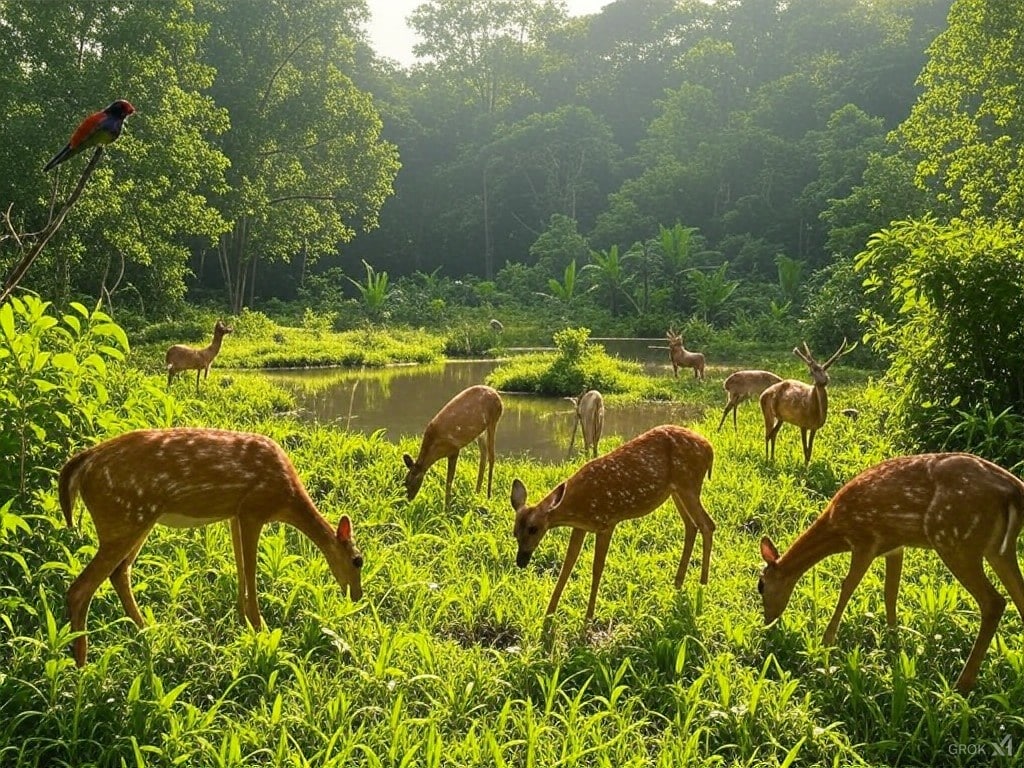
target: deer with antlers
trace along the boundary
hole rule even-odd
[[[176,373],[186,370],[196,370],[197,374],[196,385],[196,393],[199,394],[199,384],[200,374],[206,379],[213,361],[218,354],[221,348],[223,337],[234,329],[224,324],[221,320],[217,320],[214,330],[213,339],[210,345],[204,348],[195,348],[184,345],[173,345],[166,352],[165,361],[168,378],[168,387]]]
[[[407,453],[402,457],[408,471],[404,480],[408,500],[413,500],[419,491],[427,470],[441,458],[447,458],[447,469],[444,508],[450,507],[451,491],[460,450],[476,439],[480,448],[480,461],[475,492],[480,492],[486,465],[487,469],[487,494],[490,499],[495,458],[495,431],[503,410],[502,400],[497,391],[485,385],[476,385],[465,389],[452,398],[430,421],[425,430],[418,456],[415,460]]]
[[[783,380],[770,386],[763,391],[759,400],[765,423],[766,458],[774,459],[776,437],[783,424],[789,423],[800,427],[805,466],[809,464],[815,434],[825,423],[828,410],[828,397],[826,389],[829,382],[828,369],[838,358],[849,351],[845,337],[839,348],[826,362],[819,364],[813,357],[805,341],[802,350],[794,348],[793,353],[807,364],[813,380],[813,385],[790,379]]]
[[[843,580],[837,605],[824,634],[824,644],[833,644],[846,605],[874,558],[885,556],[884,598],[888,626],[897,626],[896,605],[905,547],[934,549],[947,567],[978,603],[981,614],[979,633],[955,686],[962,692],[970,691],[1007,603],[985,574],[984,561],[988,562],[1024,619],[1024,584],[1015,551],[1024,503],[1024,484],[1011,473],[980,457],[963,453],[934,453],[888,459],[858,474],[837,492],[824,511],[781,556],[769,537],[762,538],[760,548],[765,564],[758,584],[767,625],[782,615],[799,578],[823,558],[841,552],[851,552],[849,571]]]
[[[666,335],[669,342],[670,359],[673,369],[674,376],[678,378],[678,368],[683,367],[693,368],[694,378],[702,382],[705,377],[705,358],[702,353],[692,352],[685,349],[682,334],[676,334],[671,328]]]
[[[604,418],[604,406],[602,394],[597,390],[589,390],[577,397],[570,397],[564,398],[572,403],[574,411],[574,419],[570,442],[567,454],[567,459],[573,451],[578,426],[581,427],[582,438],[584,446],[584,454],[591,454],[594,459],[598,454],[598,445],[602,435]]]
[[[702,536],[703,556],[700,583],[707,584],[714,523],[702,505],[700,495],[704,478],[712,474],[713,448],[705,438],[681,426],[663,425],[645,432],[607,454],[590,461],[533,506],[527,503],[527,489],[519,479],[513,481],[510,501],[515,512],[514,534],[518,544],[516,563],[519,568],[526,566],[546,532],[553,527],[568,526],[572,529],[567,551],[545,615],[553,615],[587,533],[593,532],[596,538],[590,595],[586,617],[588,622],[593,618],[597,593],[612,535],[618,522],[647,515],[671,497],[685,526],[684,547],[675,578],[676,589],[682,585],[698,530]]]
[[[759,397],[764,390],[770,386],[782,381],[781,377],[769,371],[757,370],[741,370],[730,374],[722,384],[727,394],[727,402],[716,431],[720,431],[730,411],[733,413],[734,430],[737,430],[737,413],[738,405],[755,396]]]
[[[229,521],[238,577],[238,611],[257,630],[263,625],[257,598],[258,542],[263,526],[274,521],[292,525],[312,541],[324,555],[335,579],[352,600],[360,600],[362,556],[353,539],[352,522],[343,514],[336,531],[318,511],[285,453],[274,441],[262,435],[213,429],[180,428],[131,431],[76,454],[61,469],[58,486],[60,502],[67,525],[73,528],[73,506],[80,495],[91,516],[98,536],[98,551],[69,588],[67,596],[72,631],[83,633],[73,641],[76,665],[84,666],[87,653],[86,620],[92,596],[108,577],[129,617],[142,629],[144,622],[131,588],[131,568],[150,531],[158,524],[181,528]]]

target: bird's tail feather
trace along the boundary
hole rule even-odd
[[[71,146],[68,142],[44,167],[44,171],[49,171],[69,157],[71,153]]]

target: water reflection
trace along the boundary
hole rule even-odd
[[[428,366],[401,366],[382,369],[325,369],[265,372],[268,378],[294,392],[304,418],[368,434],[383,429],[388,439],[396,441],[402,436],[421,436],[428,421],[453,396],[466,387],[483,382],[498,363],[493,360],[454,361]],[[503,394],[504,412],[497,431],[496,448],[499,455],[523,455],[546,462],[565,459],[573,423],[572,406],[563,399],[511,394]],[[625,440],[653,426],[664,423],[687,423],[700,415],[692,408],[679,403],[644,403],[632,407],[606,407],[604,436],[617,435]],[[645,351],[648,344],[656,344],[657,340],[600,341],[610,353],[663,366],[668,356],[664,350]],[[581,450],[581,438],[577,436],[576,451]],[[630,349],[640,354],[627,354]]]

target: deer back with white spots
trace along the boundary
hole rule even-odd
[[[977,602],[981,613],[980,631],[956,684],[960,692],[970,691],[1007,603],[985,574],[984,563],[986,559],[1024,619],[1024,584],[1016,555],[1016,543],[1021,527],[1021,512],[1024,507],[1024,483],[1006,470],[977,456],[961,453],[940,453],[900,457],[881,462],[857,475],[837,492],[824,511],[783,555],[769,537],[762,538],[760,551],[765,563],[758,586],[762,599],[766,625],[781,616],[800,577],[821,559],[836,553],[851,552],[849,571],[842,583],[838,603],[824,634],[824,644],[833,644],[845,606],[874,558],[885,556],[884,600],[889,627],[897,625],[896,604],[902,569],[904,546],[932,549]]]
[[[693,369],[695,379],[703,381],[705,377],[705,357],[702,353],[692,352],[685,349],[682,334],[676,334],[671,328],[665,335],[669,343],[670,359],[673,369],[674,376],[678,378],[678,369],[681,367]]]
[[[766,388],[759,397],[765,425],[766,458],[774,459],[776,437],[783,424],[788,423],[800,428],[805,465],[809,464],[816,431],[824,425],[828,410],[828,397],[826,388],[829,382],[828,369],[839,358],[850,351],[845,337],[842,344],[826,362],[819,364],[813,357],[805,341],[802,349],[794,348],[792,352],[807,364],[813,380],[813,385],[791,379],[782,380]]]
[[[619,522],[649,514],[671,497],[684,524],[685,532],[683,551],[675,577],[676,588],[681,588],[698,530],[702,536],[703,555],[700,583],[707,584],[714,524],[700,501],[703,478],[711,476],[714,450],[707,440],[693,431],[674,425],[663,425],[649,430],[607,454],[590,461],[533,506],[527,503],[527,490],[520,480],[513,481],[511,501],[515,513],[514,534],[518,544],[517,565],[524,568],[549,528],[564,526],[572,527],[569,545],[546,614],[554,614],[566,581],[574,566],[587,533],[594,533],[596,538],[590,597],[586,617],[588,621],[593,617],[598,589],[612,533]]]
[[[407,472],[404,481],[408,500],[413,500],[418,493],[428,469],[442,458],[448,459],[445,492],[445,508],[450,507],[451,493],[459,452],[476,438],[480,449],[480,461],[475,492],[480,492],[486,465],[487,469],[487,496],[491,495],[495,453],[495,431],[503,410],[502,398],[492,387],[476,385],[465,389],[450,400],[427,425],[418,455],[415,460],[407,453],[402,456]]]
[[[98,539],[98,551],[67,591],[72,631],[84,633],[74,641],[74,656],[79,667],[85,663],[87,654],[86,621],[91,598],[105,579],[109,578],[125,610],[140,628],[145,625],[132,591],[130,579],[132,565],[149,533],[158,523],[174,527],[198,527],[224,520],[230,523],[239,584],[238,607],[241,617],[257,628],[263,626],[255,590],[259,533],[267,523],[280,522],[293,526],[310,539],[324,555],[337,582],[354,601],[360,599],[362,555],[355,545],[350,517],[342,516],[337,530],[318,512],[287,456],[275,442],[262,435],[221,430],[184,428],[141,430],[115,437],[73,456],[61,470],[58,487],[61,506],[68,526],[72,528],[75,499],[80,496],[94,523]]]

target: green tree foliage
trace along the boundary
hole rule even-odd
[[[382,123],[369,95],[355,87],[349,73],[353,67],[353,40],[359,36],[357,24],[366,19],[365,4],[351,0],[260,1],[252,4],[201,0],[197,17],[211,29],[203,59],[218,72],[211,94],[231,115],[232,128],[224,136],[220,147],[232,163],[228,176],[230,191],[219,202],[231,229],[219,239],[217,251],[223,277],[236,312],[253,292],[257,255],[270,260],[287,260],[300,253],[310,262],[352,239],[357,232],[376,227],[380,208],[391,191],[398,164],[396,147],[381,139]]]
[[[960,0],[951,9],[948,29],[936,39],[930,50],[931,56],[920,78],[924,91],[898,132],[901,141],[916,162],[916,178],[919,184],[934,191],[947,214],[981,218],[1004,217],[1018,221],[1024,214],[1024,166],[1021,162],[1021,138],[1024,134],[1024,44],[1019,33],[1024,23],[1024,6],[1019,3]]]
[[[1000,445],[979,445],[965,426],[993,414],[1015,414],[1017,427],[1024,426],[1024,236],[1018,226],[1004,222],[974,223],[957,219],[946,225],[931,217],[919,220],[898,222],[872,237],[856,266],[864,273],[869,290],[881,292],[888,306],[888,314],[869,312],[867,340],[892,361],[888,376],[896,402],[891,425],[900,430],[909,448],[986,450],[989,457],[1011,466],[1024,460],[1024,444],[1019,431]]]
[[[130,1],[115,5],[38,3],[9,0],[0,6],[0,52],[5,63],[0,109],[4,115],[0,156],[5,172],[0,179],[0,201],[22,233],[40,230],[52,195],[63,197],[85,159],[74,159],[52,175],[42,174],[41,165],[66,142],[80,119],[118,98],[128,98],[137,109],[117,143],[108,151],[59,238],[46,249],[24,285],[64,298],[71,291],[99,296],[102,284],[113,293],[129,294],[151,312],[171,306],[183,295],[190,244],[211,240],[225,228],[223,220],[208,199],[223,188],[223,173],[228,161],[211,143],[227,126],[226,114],[206,94],[215,73],[198,60],[204,32],[186,0]],[[9,267],[10,252],[0,252],[0,267]]]

